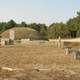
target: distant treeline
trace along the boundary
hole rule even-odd
[[[34,23],[28,24],[25,22],[24,21],[19,24],[20,23],[17,23],[13,20],[11,20],[7,22],[0,22],[0,33],[4,32],[5,30],[10,29],[16,27],[27,27],[32,28],[36,30],[41,34],[43,35],[43,39],[47,39],[52,38],[50,39],[58,38],[60,36],[62,38],[73,38],[80,37],[80,12],[77,12],[77,16],[69,19],[65,24],[61,22],[62,23],[53,23],[49,26],[44,25],[46,24],[42,24],[38,23],[40,24]]]

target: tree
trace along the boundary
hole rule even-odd
[[[79,15],[71,19],[69,19],[67,23],[68,29],[72,38],[74,38],[78,36],[80,36],[80,12],[77,12],[77,15]]]
[[[66,25],[62,23],[54,23],[50,25],[48,29],[48,37],[51,38],[58,38],[59,36],[63,38],[66,38],[68,35],[68,31]]]
[[[0,33],[1,33],[6,30],[6,24],[8,23],[4,22],[1,22],[0,25]]]
[[[47,40],[48,39],[47,32],[47,26],[44,24],[38,24],[39,27],[40,25],[40,30],[39,31],[42,36],[42,40],[43,39]]]
[[[35,23],[32,23],[27,26],[30,28],[32,28],[39,32],[40,30],[40,26],[39,25]]]
[[[77,11],[77,14],[80,18],[80,11]]]
[[[22,21],[24,22],[21,22],[21,27],[27,27],[27,26],[26,22]]]
[[[8,21],[8,23],[6,25],[6,29],[10,29],[11,28],[16,27],[16,22],[13,20],[12,20]]]

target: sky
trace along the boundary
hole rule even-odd
[[[46,23],[44,24],[49,25],[54,22],[66,22],[68,19],[73,17],[76,16],[76,12],[79,11],[80,11],[80,0],[0,0],[0,22],[3,21],[8,21],[12,19],[19,23],[23,21],[25,21],[27,23],[35,23],[33,22],[40,23]]]

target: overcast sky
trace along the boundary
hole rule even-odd
[[[54,22],[62,22],[60,21],[65,22],[70,18],[76,16],[76,12],[80,10],[80,0],[0,0],[0,21],[9,21],[11,19],[15,20],[17,22],[26,21],[24,22],[31,23],[35,22],[38,23],[44,23],[48,25]]]

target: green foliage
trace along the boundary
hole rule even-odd
[[[43,39],[47,40],[48,39],[47,34],[47,26],[44,24],[38,24],[40,27],[40,34],[41,34]]]
[[[33,24],[29,24],[28,27],[31,28],[35,29],[37,31],[41,34],[42,39],[47,39],[47,26],[45,24],[41,24],[31,23]]]
[[[0,33],[6,30],[6,24],[8,23],[2,22],[0,24]]]
[[[7,22],[0,22],[0,33],[1,33],[6,30],[11,28],[16,27],[16,24],[14,20],[11,20]]]
[[[80,12],[77,12],[78,16],[68,20],[67,24],[68,28],[68,30],[70,33],[72,38],[79,36],[80,36]]]
[[[10,20],[6,25],[6,29],[10,29],[11,28],[16,27],[16,24],[14,20]]]
[[[26,22],[21,22],[20,26],[23,27],[27,27],[27,26]]]
[[[80,16],[80,11],[77,11],[77,15]]]
[[[40,31],[40,25],[39,25],[35,23],[32,23],[27,26],[30,28],[32,28],[38,31]]]
[[[67,37],[68,33],[68,31],[66,25],[62,23],[54,23],[50,25],[48,29],[48,37],[51,38],[58,38],[59,36],[63,38]]]

